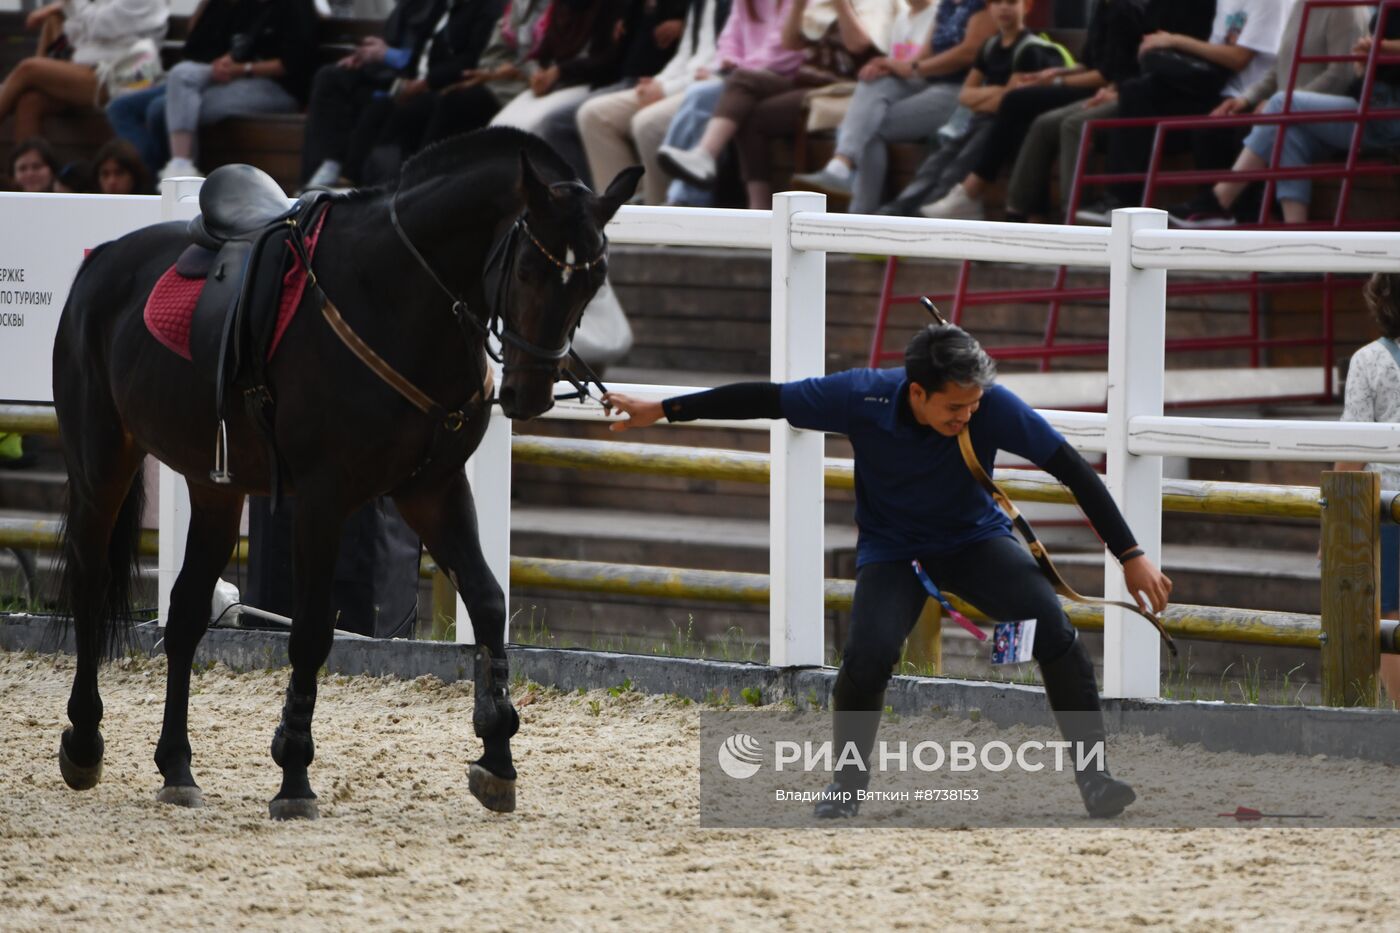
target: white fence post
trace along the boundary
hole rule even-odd
[[[190,518],[188,488],[183,477],[162,464],[159,470],[159,493],[157,592],[159,625],[164,626],[168,617],[171,591],[183,563]],[[161,181],[161,221],[191,218],[198,209],[189,205],[192,200],[196,201],[203,179],[180,177]]]
[[[1107,485],[1148,558],[1160,566],[1162,462],[1159,456],[1135,456],[1128,452],[1128,419],[1140,415],[1159,415],[1163,413],[1166,270],[1136,268],[1132,262],[1132,241],[1137,231],[1166,229],[1168,215],[1158,210],[1135,208],[1112,212],[1110,252],[1108,390],[1107,402]],[[1121,609],[1106,607],[1104,635],[1104,695],[1112,697],[1148,698],[1160,696],[1160,647],[1158,634],[1146,621]],[[1125,586],[1120,566],[1113,555],[1105,555],[1105,598],[1136,602]]]
[[[507,617],[506,635],[509,639],[510,601],[510,514],[512,461],[511,442],[511,420],[493,406],[486,434],[466,465],[467,476],[472,488],[479,535],[485,560],[504,592]],[[457,643],[475,643],[475,635],[463,602],[458,594],[455,633]],[[501,375],[497,371],[495,384],[500,385]]]
[[[776,666],[819,665],[824,662],[824,438],[820,433],[795,430],[782,421],[771,428],[770,541],[770,663]],[[791,247],[790,218],[797,212],[826,212],[825,195],[799,192],[774,195],[772,212],[771,379],[778,383],[825,374],[825,252],[801,252]]]

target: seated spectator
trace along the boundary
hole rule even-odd
[[[592,79],[589,93],[580,101],[554,108],[538,126],[537,132],[570,164],[585,183],[593,183],[577,122],[578,109],[587,101],[621,91],[631,92],[643,82],[651,85],[653,77],[666,66],[674,55],[685,24],[687,0],[630,0],[626,8],[616,52],[617,65],[600,69]],[[609,175],[598,180],[604,186],[614,175]],[[610,81],[605,77],[610,71],[614,76]]]
[[[85,109],[104,104],[106,92],[99,79],[99,70],[125,56],[135,44],[146,39],[158,42],[165,37],[169,11],[165,0],[59,0],[34,10],[26,19],[26,28],[42,30],[37,55],[21,60],[0,85],[0,125],[13,114],[17,114],[15,136],[20,139],[39,135],[42,115],[76,108]]]
[[[718,156],[731,140],[737,141],[740,166],[750,209],[768,209],[771,205],[770,151],[773,139],[794,136],[804,115],[806,96],[811,89],[854,78],[864,64],[888,47],[889,31],[897,11],[888,0],[836,0],[832,3],[809,3],[805,0],[792,0],[783,24],[782,40],[786,49],[805,51],[806,62],[792,78],[769,71],[737,70],[725,78],[725,87],[698,145],[686,151],[663,145],[659,151],[660,164],[672,174],[700,187],[713,186]]]
[[[9,171],[18,191],[30,193],[52,192],[60,166],[49,144],[41,137],[32,137],[17,144],[10,154]]]
[[[851,104],[838,130],[836,153],[826,166],[817,172],[795,176],[793,183],[837,196],[851,196],[850,211],[869,214],[883,201],[889,142],[927,140],[950,118],[958,104],[961,85],[983,44],[995,35],[997,27],[983,0],[943,0],[935,6],[925,0],[909,0],[909,8],[901,12],[892,30],[890,55],[875,57],[862,68]]]
[[[97,193],[116,195],[152,194],[149,173],[137,150],[127,141],[117,138],[108,141],[98,152],[94,160]]]
[[[1236,96],[1273,69],[1286,13],[1277,0],[1219,0],[1208,42],[1187,34],[1156,31],[1145,36],[1138,50],[1142,74],[1119,85],[1119,118],[1206,114],[1219,105],[1223,98]],[[1120,128],[1108,136],[1107,172],[1114,175],[1145,172],[1153,145],[1153,128]],[[1115,207],[1137,205],[1142,198],[1143,182],[1121,182],[1112,186],[1108,195],[1079,213],[1077,220],[1107,224],[1109,214]],[[1194,157],[1198,169],[1226,164],[1236,144],[1231,136],[1213,132],[1193,133]]]
[[[528,74],[528,89],[507,103],[491,120],[491,125],[510,126],[532,132],[537,131],[554,111],[562,107],[577,107],[594,88],[615,80],[619,73],[622,25],[630,0],[555,0],[549,15],[549,22]]]
[[[186,59],[170,69],[165,86],[165,112],[171,157],[158,176],[200,175],[195,163],[198,128],[236,116],[294,112],[300,110],[307,96],[315,60],[318,20],[312,0],[207,0],[183,47]]]
[[[54,178],[53,193],[90,193],[93,189],[93,178],[92,165],[82,160],[74,160],[63,165]]]
[[[655,154],[690,85],[708,79],[716,65],[717,32],[725,27],[725,17],[729,15],[728,0],[694,0],[682,29],[674,56],[654,78],[641,78],[634,87],[595,96],[578,108],[578,128],[593,179],[610,179],[640,159],[645,168],[643,196],[647,204],[662,204],[670,181],[661,169]],[[656,30],[670,27],[664,21]],[[741,10],[747,0],[739,0]]]
[[[740,69],[761,70],[789,76],[798,72],[804,59],[804,52],[787,49],[782,42],[782,0],[740,0],[731,10],[717,41],[715,68],[709,78],[699,78],[686,90],[660,144],[685,151],[698,144],[723,90],[725,77]],[[710,206],[713,202],[712,192],[672,177],[660,163],[659,152],[643,145],[639,134],[638,145],[647,173],[642,181],[650,193],[653,181],[669,180],[664,203],[688,206]]]
[[[893,205],[921,205],[917,211],[926,217],[955,217],[980,219],[985,215],[980,197],[988,182],[994,181],[1006,159],[1019,149],[1028,120],[1019,108],[1008,116],[1006,103],[1013,95],[1015,78],[1043,74],[1047,70],[1071,67],[1072,60],[1064,49],[1024,29],[1025,5],[1022,0],[990,0],[988,7],[999,32],[984,43],[960,93],[959,102],[971,114],[960,134],[952,125],[939,132],[939,145],[920,168],[914,181],[896,199]]]
[[[1292,113],[1358,109],[1360,64],[1353,70],[1346,62],[1329,65],[1299,65],[1298,86],[1290,100]],[[1308,36],[1303,41],[1303,55],[1366,54],[1371,48],[1375,19],[1367,28],[1362,7],[1322,8],[1315,8],[1310,15]],[[1349,148],[1354,123],[1319,124],[1297,124],[1285,131],[1280,167],[1306,166],[1320,160],[1327,152]],[[1286,95],[1276,89],[1286,84],[1303,5],[1299,2],[1289,23],[1285,49],[1275,70],[1238,96],[1225,100],[1216,112],[1237,113],[1250,109],[1267,114],[1282,113]],[[1172,210],[1173,220],[1183,227],[1219,227],[1233,225],[1240,213],[1239,197],[1250,185],[1226,180],[1207,190],[1199,200]],[[1256,171],[1269,166],[1278,126],[1260,124],[1249,133],[1232,170]],[[1306,222],[1312,182],[1307,179],[1278,181],[1276,191],[1286,223]],[[1371,107],[1382,110],[1400,106],[1400,67],[1377,68]],[[1367,121],[1362,138],[1362,147],[1393,145],[1400,141],[1400,123],[1389,121]],[[1390,15],[1381,51],[1391,54],[1400,53],[1400,10]]]
[[[502,19],[503,0],[452,0],[428,26],[432,33],[411,63],[404,64],[393,84],[370,95],[367,104],[354,120],[343,148],[345,162],[321,166],[312,182],[329,185],[342,177],[357,184],[378,183],[396,175],[404,159],[435,141],[484,126],[497,108],[456,93],[465,75],[475,72]],[[545,3],[519,3],[523,10],[544,9]],[[396,66],[405,60],[402,55],[388,55]]]
[[[1138,49],[1146,33],[1162,31],[1208,38],[1215,13],[1215,0],[1147,0],[1146,4],[1100,0],[1092,9],[1086,42],[1084,70],[1049,76],[1051,87],[1062,77],[1062,88],[1079,91],[1090,90],[1086,100],[1075,100],[1041,114],[1032,121],[1013,166],[1007,188],[1007,217],[1046,221],[1051,214],[1050,181],[1054,165],[1059,164],[1060,197],[1067,200],[1072,189],[1084,125],[1091,120],[1109,119],[1118,114],[1118,84],[1139,75]],[[1046,80],[1041,76],[1032,86],[1044,86]]]
[[[445,12],[443,0],[398,0],[383,26],[382,35],[365,38],[353,52],[315,72],[308,106],[301,178],[310,186],[335,184],[340,178],[352,133],[372,101],[389,97],[405,81],[427,77],[418,73],[420,59],[433,34],[450,22],[452,12],[467,7],[484,10],[485,26],[476,49],[479,54],[500,11],[501,0],[449,4]],[[445,77],[440,87],[455,82],[461,69],[475,66],[475,59]]]

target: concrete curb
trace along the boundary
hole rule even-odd
[[[1253,754],[1319,755],[1400,764],[1400,711],[1168,701],[1104,700],[1109,730],[1153,734],[1181,743],[1198,743],[1208,749]],[[627,681],[639,692],[680,695],[702,703],[725,697],[738,706],[745,688],[758,688],[765,704],[789,698],[828,706],[836,671],[829,668],[777,668],[760,664],[635,655],[582,650],[517,647],[511,650],[512,674],[565,690],[613,687]],[[1040,688],[1009,684],[901,676],[892,679],[885,703],[900,715],[942,713],[977,716],[1000,726],[1048,724],[1049,712]],[[349,675],[389,676],[406,679],[430,674],[446,682],[470,679],[473,665],[472,647],[453,643],[337,638],[327,663],[328,671]],[[281,632],[213,630],[203,640],[196,659],[221,662],[237,670],[286,667],[288,636]],[[22,615],[0,617],[0,650],[73,653],[71,631],[58,638],[48,620]],[[132,649],[151,656],[158,651],[159,630],[148,624],[132,631]]]

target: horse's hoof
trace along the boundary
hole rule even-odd
[[[103,771],[102,754],[103,749],[100,737],[98,742],[99,756],[95,764],[84,766],[72,761],[66,747],[72,733],[71,727],[64,730],[60,743],[58,757],[60,770],[65,783],[74,790],[84,790],[91,789],[99,783]]]
[[[319,810],[316,798],[278,798],[270,801],[269,806],[270,817],[274,820],[315,820],[319,818]]]
[[[509,813],[514,811],[516,806],[515,789],[515,780],[502,778],[497,776],[478,764],[473,763],[469,770],[469,790],[483,806],[494,812]]]
[[[205,804],[204,796],[200,788],[196,786],[165,786],[156,795],[157,802],[164,804],[193,809],[203,808]]]

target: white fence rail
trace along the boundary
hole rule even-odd
[[[1400,234],[1263,231],[1174,231],[1165,229],[1165,214],[1140,208],[1115,212],[1111,228],[927,220],[827,214],[823,197],[802,192],[776,195],[772,211],[624,207],[607,230],[612,242],[772,251],[772,379],[787,380],[825,374],[825,253],[842,252],[1102,268],[1110,275],[1108,414],[1046,411],[1047,419],[1079,449],[1107,453],[1109,485],[1148,554],[1159,559],[1161,462],[1163,456],[1272,460],[1356,460],[1400,462],[1400,426],[1163,416],[1165,287],[1169,271],[1400,272]],[[823,531],[822,438],[776,422],[726,423],[770,432],[773,461],[770,513],[772,599],[770,606],[771,661],[785,665],[820,664],[825,656],[822,619]],[[503,584],[509,579],[510,425],[497,414],[482,447],[470,463],[487,560]],[[1111,696],[1148,697],[1159,695],[1160,666],[1157,635],[1145,622],[1111,609],[1106,618],[1105,689]],[[186,219],[197,210],[198,179],[166,181],[156,218],[155,204],[133,211],[134,202],[95,198],[83,203],[106,236],[159,219]],[[188,518],[187,498],[180,477],[161,471],[161,610],[164,615],[170,584],[181,563]],[[32,244],[47,226],[30,223],[55,212],[65,215],[64,231],[75,202],[0,194],[0,205],[17,246]],[[32,366],[32,331],[24,341],[0,338],[0,371]],[[602,420],[598,407],[564,402],[548,415],[552,418]],[[664,397],[693,391],[685,386],[619,386],[615,389],[641,396]],[[49,401],[46,380],[35,376],[24,391],[4,393],[22,401]],[[1125,598],[1116,563],[1105,557],[1105,591]],[[458,639],[470,642],[472,632],[459,601]]]

